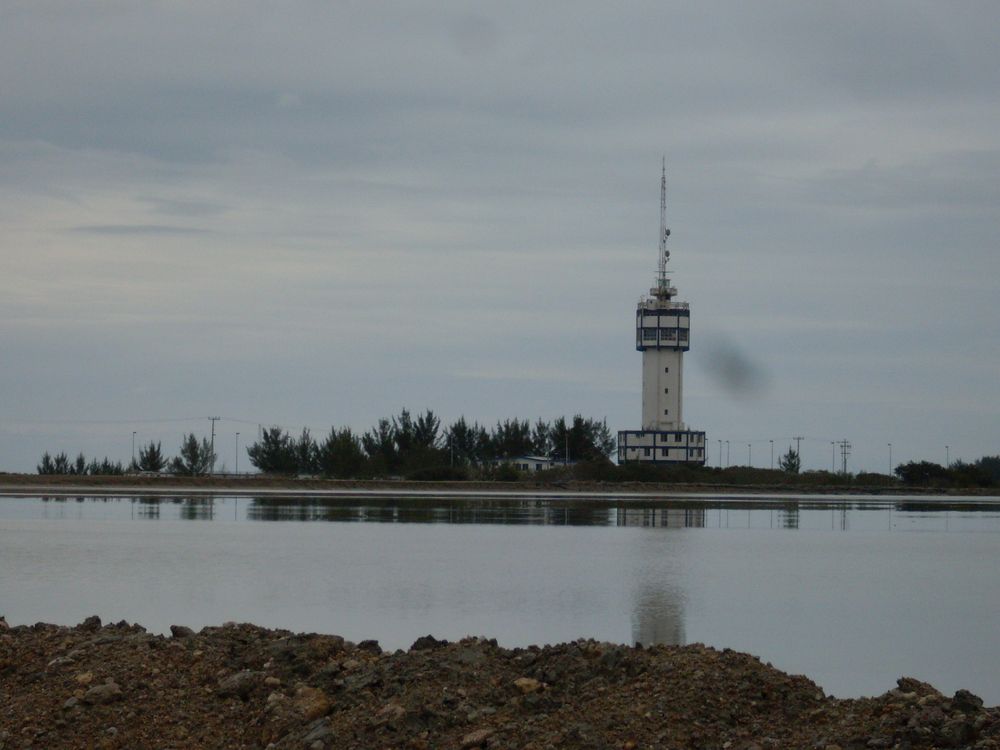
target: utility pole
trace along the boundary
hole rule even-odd
[[[769,440],[770,444],[770,452],[771,456],[770,461],[770,467],[772,471],[774,468],[774,439]]]
[[[792,438],[792,439],[796,441],[796,454],[799,459],[799,463],[801,467],[801,458],[800,443],[805,438],[801,436],[797,436]]]
[[[748,452],[748,467],[752,467],[752,454],[751,443],[747,442]]]
[[[723,443],[722,439],[718,440],[719,446],[719,464],[720,468],[723,466],[722,461],[722,441]]]
[[[831,441],[831,473],[835,473],[835,448],[836,444],[835,441]]]
[[[239,438],[240,432],[235,432],[236,440],[236,444],[235,467],[235,473],[238,477],[239,472],[238,471],[239,447]]]
[[[221,417],[208,417],[212,424],[211,425],[211,465],[209,473],[210,475],[214,474],[215,458],[214,446],[215,426],[216,421],[221,420]]]
[[[946,468],[950,468],[950,446],[946,444]]]
[[[842,465],[842,473],[846,475],[847,473],[847,459],[850,454],[852,446],[850,442],[845,439],[838,443],[841,449]]]
[[[891,477],[893,474],[892,448],[892,443],[890,442],[888,443],[889,459],[889,476]]]
[[[135,439],[137,432],[133,430],[132,435],[132,468],[136,467],[135,456]]]

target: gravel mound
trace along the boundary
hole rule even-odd
[[[43,624],[8,628],[0,617],[0,748],[260,748],[283,749],[370,748],[591,748],[596,749],[675,748],[855,750],[874,748],[1000,748],[1000,712],[965,690],[947,698],[925,683],[903,677],[896,688],[876,698],[841,700],[828,697],[809,679],[785,674],[749,655],[697,645],[643,649],[590,641],[507,650],[490,640],[472,638],[453,643],[422,636],[409,650],[385,654],[374,640],[353,643],[335,635],[299,634],[242,624],[194,631],[175,625],[171,637],[152,635],[136,624],[104,625],[95,616],[72,628]]]

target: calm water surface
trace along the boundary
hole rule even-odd
[[[433,498],[369,499],[0,497],[0,612],[12,625],[44,621],[72,624],[95,612],[106,621],[125,619],[162,632],[175,622],[195,627],[235,620],[294,630],[338,633],[353,639],[378,638],[385,648],[406,647],[423,633],[453,639],[469,634],[488,635],[507,646],[558,642],[585,636],[618,642],[703,643],[751,652],[787,671],[806,674],[836,696],[884,693],[901,674],[919,677],[948,692],[965,686],[992,704],[1000,703],[1000,503],[929,498],[680,499],[651,504],[604,501]]]

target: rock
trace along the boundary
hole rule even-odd
[[[914,692],[921,696],[926,696],[939,695],[937,690],[927,683],[910,677],[902,677],[897,680],[898,689],[905,693]]]
[[[303,686],[296,691],[294,702],[295,707],[302,715],[306,721],[313,721],[327,714],[331,708],[331,702],[325,693],[320,689],[307,686]]]
[[[277,687],[281,685],[281,680],[278,678],[273,676],[269,676],[264,679],[264,684],[269,687]]]
[[[0,616],[0,631],[2,631],[9,630],[9,626],[4,617]]]
[[[111,633],[105,633],[95,637],[89,644],[95,646],[100,645],[105,645],[120,642],[123,636]]]
[[[455,663],[467,666],[484,664],[487,660],[487,656],[482,649],[476,646],[462,647],[448,654],[448,658]]]
[[[318,741],[324,741],[333,736],[334,732],[330,726],[329,719],[324,717],[315,721],[307,728],[307,732],[302,739],[303,744],[309,747],[314,743]]]
[[[220,680],[218,686],[217,692],[220,697],[235,696],[245,699],[257,686],[263,682],[264,677],[263,673],[247,670],[233,674]]]
[[[526,677],[522,677],[515,680],[513,684],[521,693],[526,694],[537,692],[543,689],[543,683],[533,678]]]
[[[461,740],[460,746],[461,750],[466,750],[470,748],[482,747],[489,738],[495,733],[494,730],[487,728],[482,728],[473,731],[465,735]]]
[[[400,721],[405,717],[407,710],[397,703],[388,703],[375,714],[375,725],[389,724]]]
[[[123,696],[121,689],[115,682],[112,681],[107,683],[93,687],[86,691],[83,697],[83,702],[93,705],[99,705],[121,700]]]
[[[976,733],[973,725],[968,719],[962,718],[948,720],[936,733],[939,743],[944,747],[951,747],[956,748],[967,744],[974,739]]]
[[[84,672],[76,675],[74,679],[77,684],[85,686],[90,684],[93,680],[93,672]]]
[[[76,707],[79,703],[79,698],[72,696],[66,700],[63,705],[63,709],[68,710]]]
[[[86,618],[81,624],[77,626],[77,629],[90,632],[94,632],[100,629],[102,625],[100,617],[96,615],[93,615]]]
[[[431,650],[445,646],[448,644],[448,640],[438,640],[429,634],[416,639],[409,649],[412,651],[418,651]]]
[[[194,631],[189,627],[181,625],[171,625],[169,629],[173,638],[181,639],[190,638],[195,635]]]
[[[381,654],[382,650],[377,640],[371,639],[360,641],[357,646],[358,650],[363,651],[377,655]]]
[[[978,696],[965,689],[960,689],[955,694],[952,700],[952,704],[954,708],[967,714],[979,712],[983,707],[983,700]]]

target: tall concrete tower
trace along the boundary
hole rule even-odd
[[[683,420],[683,354],[690,349],[690,311],[688,303],[674,300],[677,292],[667,275],[670,253],[666,245],[671,232],[666,226],[666,182],[664,161],[661,174],[659,256],[658,272],[655,285],[639,302],[636,312],[636,349],[642,353],[642,430],[619,432],[618,447],[619,462],[639,461],[660,464],[705,464],[705,432],[688,430]]]

